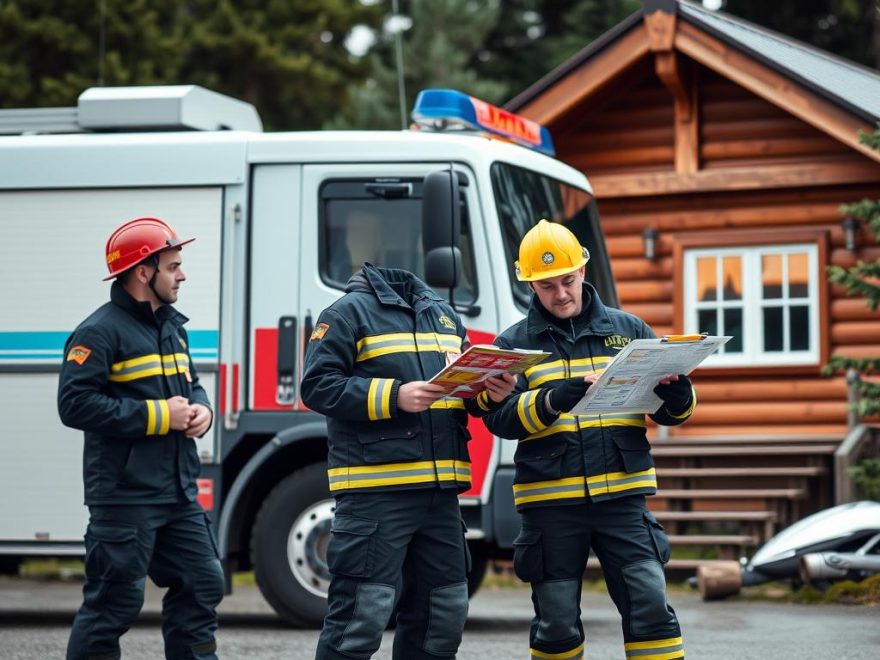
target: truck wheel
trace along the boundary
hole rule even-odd
[[[478,591],[486,574],[489,561],[489,552],[485,543],[473,542],[469,544],[471,556],[471,570],[468,576],[468,594],[470,598]]]
[[[258,586],[266,599],[279,615],[294,625],[312,627],[321,625],[326,609],[330,576],[326,561],[326,552],[335,504],[329,492],[325,462],[298,469],[279,483],[264,501],[255,520],[251,538],[251,557]]]

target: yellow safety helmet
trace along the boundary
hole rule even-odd
[[[561,224],[549,222],[542,218],[537,224],[524,235],[519,248],[519,260],[514,264],[518,281],[535,281],[563,275],[574,271],[585,265],[589,261],[590,255],[588,249],[581,246],[573,233]]]

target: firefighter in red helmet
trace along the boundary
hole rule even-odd
[[[68,660],[121,657],[119,639],[135,619],[143,603],[145,578],[169,590],[163,601],[163,633],[166,659],[216,659],[216,608],[223,595],[224,579],[208,517],[196,500],[199,461],[194,440],[208,432],[214,415],[190,356],[185,317],[172,306],[185,279],[181,247],[195,239],[182,239],[161,219],[145,217],[129,221],[115,230],[106,243],[106,261],[112,283],[109,301],[84,320],[67,339],[59,382],[58,407],[63,424],[84,431],[83,467],[85,500],[90,516],[85,538],[86,545],[84,599],[73,623],[67,651]]]

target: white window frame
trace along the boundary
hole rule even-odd
[[[697,258],[713,257],[718,259],[719,269],[723,257],[736,256],[741,257],[743,290],[741,301],[718,300],[703,304],[702,308],[711,307],[716,309],[743,306],[743,351],[739,353],[719,353],[709,357],[703,364],[707,367],[734,367],[816,365],[820,363],[820,313],[818,245],[814,243],[774,244],[716,248],[710,247],[686,248],[683,255],[684,269],[684,333],[702,332],[697,323],[697,313],[701,306],[697,299]],[[807,350],[763,351],[763,309],[765,300],[762,296],[762,281],[761,277],[762,257],[769,255],[788,255],[794,253],[806,253],[808,266],[807,299],[796,298],[794,304],[807,303],[810,342]],[[789,314],[783,314],[783,342],[789,342]],[[787,308],[793,301],[788,296],[772,300]],[[788,281],[788,259],[783,259],[783,280]]]

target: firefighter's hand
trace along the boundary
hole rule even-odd
[[[184,431],[189,428],[193,415],[189,402],[185,397],[179,396],[175,396],[167,399],[170,418],[170,429],[180,431]]]
[[[595,374],[583,377],[573,377],[560,381],[552,388],[548,394],[547,404],[551,410],[557,413],[569,412],[580,400],[584,396],[591,385],[595,382],[598,377]]]
[[[421,412],[427,410],[430,405],[444,396],[445,391],[442,386],[424,381],[414,381],[401,385],[398,390],[397,406],[406,412],[415,413]]]
[[[186,430],[186,437],[191,438],[195,438],[200,437],[205,434],[210,427],[213,415],[210,409],[201,404],[196,403],[189,406],[193,414],[189,426]]]
[[[486,390],[490,399],[495,403],[499,403],[503,401],[513,392],[517,382],[517,376],[507,373],[503,373],[498,376],[494,376],[486,380]]]
[[[662,381],[653,389],[654,393],[664,401],[664,405],[671,414],[679,414],[687,410],[691,402],[692,390],[691,382],[687,376],[682,374],[670,376],[660,380]]]

